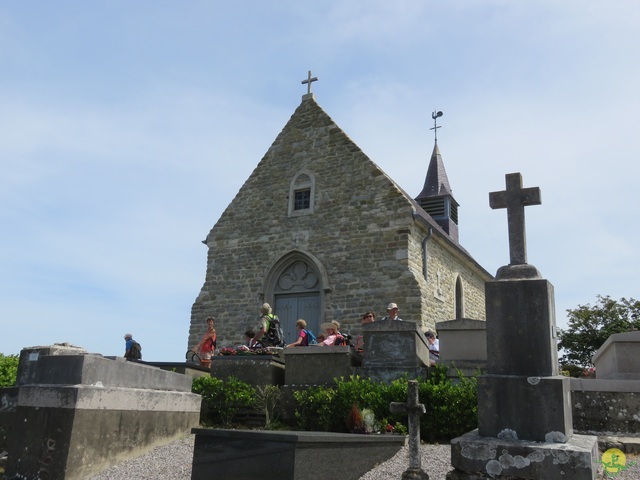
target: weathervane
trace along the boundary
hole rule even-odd
[[[444,113],[441,111],[436,111],[432,112],[432,118],[434,121],[434,127],[430,128],[430,130],[434,130],[435,141],[437,144],[437,129],[442,127],[441,126],[437,126],[437,118],[441,117]]]

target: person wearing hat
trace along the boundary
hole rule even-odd
[[[429,352],[430,364],[434,365],[438,362],[439,358],[439,341],[435,335],[432,331],[426,331],[425,334],[427,340]]]
[[[268,303],[264,303],[260,308],[260,326],[254,337],[249,341],[249,347],[257,347],[261,346],[260,340],[266,335],[269,324],[269,316],[273,310]]]
[[[127,332],[124,336],[125,344],[125,349],[124,358],[128,359],[131,355],[132,345],[133,347],[133,341],[132,334],[128,333]]]
[[[318,345],[323,346],[334,346],[337,340],[341,337],[338,332],[339,326],[338,322],[334,321],[332,322],[323,323],[320,327],[323,332],[325,337],[323,341],[318,343]]]
[[[387,316],[381,319],[384,320],[389,320],[402,321],[402,320],[398,315],[398,313],[399,309],[397,304],[395,303],[390,303],[387,307]]]

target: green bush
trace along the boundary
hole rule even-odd
[[[333,409],[333,403],[336,392],[334,388],[322,387],[311,387],[305,390],[294,391],[294,397],[298,403],[295,414],[298,425],[302,430],[313,431],[342,431],[346,427],[341,427],[345,420],[335,416]]]
[[[257,391],[251,386],[233,377],[229,377],[225,381],[209,376],[195,378],[192,384],[192,393],[201,394],[214,424],[218,420],[222,425],[226,427],[230,426],[236,416],[241,412],[254,408],[256,401]]]
[[[421,418],[421,439],[430,442],[441,440],[449,440],[473,429],[477,428],[477,381],[476,377],[467,378],[459,374],[458,380],[454,382],[441,376],[419,383],[419,401],[426,406],[426,413]]]
[[[340,378],[333,387],[313,387],[295,392],[294,397],[298,403],[295,414],[299,428],[306,430],[315,430],[343,432],[347,431],[347,419],[355,404],[361,411],[367,409],[373,411],[380,426],[387,421],[403,429],[407,422],[406,415],[393,415],[389,413],[389,403],[394,402],[407,402],[408,381],[406,377],[386,384],[355,376],[348,379]],[[429,379],[419,381],[419,401],[426,407],[426,414],[421,417],[421,436],[424,441],[449,440],[477,427],[477,381],[475,377],[465,378],[461,374],[455,382],[446,377],[446,367],[437,366],[430,370]]]
[[[5,355],[0,353],[0,387],[7,387],[14,386],[16,382],[17,378],[17,372],[19,359],[19,355]]]

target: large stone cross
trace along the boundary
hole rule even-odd
[[[524,213],[524,206],[541,204],[541,195],[539,187],[522,188],[522,177],[520,173],[505,174],[506,182],[506,191],[492,192],[489,194],[490,206],[493,209],[506,208],[508,216],[508,230],[510,257],[510,265],[522,265],[527,264],[526,239]]]
[[[312,77],[311,75],[311,71],[308,71],[308,76],[306,80],[301,81],[302,84],[307,84],[307,88],[308,88],[307,94],[310,94],[311,92],[311,86],[312,82],[318,81],[318,78],[316,77]]]
[[[420,416],[426,412],[425,406],[419,403],[418,383],[415,379],[408,382],[408,399],[407,403],[392,402],[390,405],[390,412],[394,414],[408,414],[409,448],[409,469],[404,472],[401,478],[405,480],[419,479],[420,480],[429,480],[428,475],[421,469],[421,458],[419,450],[420,440]]]

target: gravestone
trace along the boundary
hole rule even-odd
[[[335,378],[348,378],[355,373],[357,367],[361,366],[362,358],[352,346],[319,346],[315,345],[306,347],[293,347],[284,349],[285,367],[284,377],[286,386],[301,385],[335,385]]]
[[[389,382],[405,375],[410,379],[423,378],[426,374],[426,369],[430,366],[428,345],[424,335],[415,322],[411,321],[403,321],[383,320],[363,325],[364,350],[362,368],[362,375],[377,381]]]
[[[475,473],[481,472],[494,478],[513,478],[551,480],[594,480],[597,474],[597,437],[573,435],[569,378],[559,375],[553,286],[542,277],[534,266],[527,263],[524,215],[524,206],[541,204],[539,188],[523,188],[520,173],[506,174],[506,191],[490,193],[491,208],[508,208],[510,264],[500,268],[494,281],[486,282],[485,289],[487,340],[487,374],[478,378],[478,430],[452,440],[452,466],[456,469],[447,475],[448,480],[469,480],[478,478]]]
[[[599,379],[634,380],[640,380],[640,331],[633,331],[631,332],[619,333],[611,335],[593,356],[592,360],[595,366],[596,376]]]
[[[435,323],[440,346],[440,353],[439,364],[449,367],[448,376],[457,378],[457,369],[465,376],[474,376],[480,371],[485,371],[487,364],[487,348],[486,321],[464,318]]]
[[[397,435],[367,435],[325,432],[225,430],[194,428],[195,438],[191,480],[229,479],[242,480],[357,480],[377,465],[393,457],[405,444],[405,437]]]
[[[283,359],[282,351],[279,356],[271,355],[235,355],[231,356],[219,355],[212,357],[210,372],[211,376],[223,380],[233,377],[255,387],[267,385],[283,385],[285,376],[285,367]]]
[[[393,414],[408,414],[409,448],[409,467],[402,475],[402,480],[429,480],[428,475],[422,470],[421,461],[421,457],[419,449],[420,443],[420,416],[425,414],[426,410],[424,405],[419,403],[418,384],[417,380],[409,380],[408,385],[408,399],[407,403],[391,402],[389,411]]]

